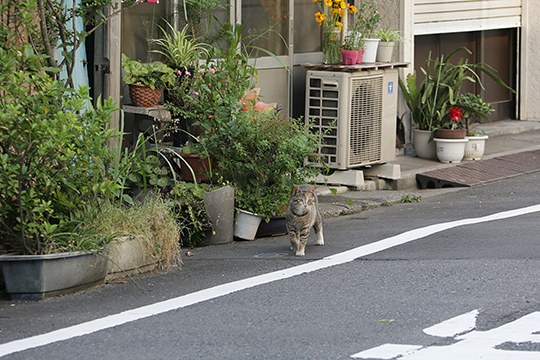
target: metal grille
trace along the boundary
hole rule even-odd
[[[339,115],[339,94],[338,87],[332,88],[332,86],[323,85],[320,78],[311,78],[309,82],[309,91],[308,95],[309,107],[309,112],[306,120],[314,131],[322,135],[322,142],[319,147],[319,159],[329,165],[338,163],[337,154],[338,138],[337,126]]]
[[[382,76],[367,78],[353,78],[351,81],[351,95],[350,134],[350,152],[349,165],[354,166],[379,161],[381,156],[382,107],[383,87],[383,80]]]

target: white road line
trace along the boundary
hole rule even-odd
[[[432,225],[425,227],[408,231],[401,234],[324,258],[316,261],[286,269],[224,284],[153,304],[137,308],[101,318],[76,325],[31,337],[0,344],[0,357],[14,353],[85,335],[170,311],[186,307],[191,305],[227,295],[231,293],[280,280],[350,262],[356,259],[413,241],[452,228],[514,217],[540,211],[540,204],[528,207],[512,210],[477,218],[466,219]]]

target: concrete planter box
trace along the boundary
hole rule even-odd
[[[150,254],[152,251],[151,246],[147,245],[144,240],[128,237],[121,237],[108,244],[106,253],[109,260],[107,271],[107,280],[110,280],[127,276],[134,274],[146,272],[154,270],[158,265],[158,260]]]
[[[72,252],[66,253],[39,255],[1,255],[0,259],[6,291],[13,300],[38,300],[52,296],[75,292],[104,282],[107,271],[108,259],[104,256],[95,254],[91,252]]]

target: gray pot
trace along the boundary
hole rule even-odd
[[[230,186],[224,186],[224,187],[206,193],[204,199],[204,204],[206,212],[212,225],[213,231],[206,239],[205,245],[212,245],[229,243],[233,242],[234,226],[234,218],[235,214],[234,207],[234,198],[235,190]]]
[[[2,268],[6,290],[12,299],[21,300],[38,300],[52,296],[74,292],[103,282],[107,272],[108,261],[106,257],[90,252],[71,252],[65,253],[42,255],[0,255],[0,264]]]

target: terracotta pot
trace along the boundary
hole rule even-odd
[[[437,129],[435,133],[435,138],[446,139],[464,139],[466,135],[467,131],[464,127],[463,129],[458,129],[454,130],[450,129]]]
[[[209,181],[211,172],[214,172],[217,166],[217,161],[214,159],[204,158],[200,158],[199,154],[185,154],[181,152],[181,156],[187,163],[190,166],[188,167],[183,161],[181,165],[180,172],[182,179],[189,182],[193,182],[195,180],[198,182],[205,182]],[[193,174],[196,176],[194,180]],[[193,170],[193,173],[190,171]]]

